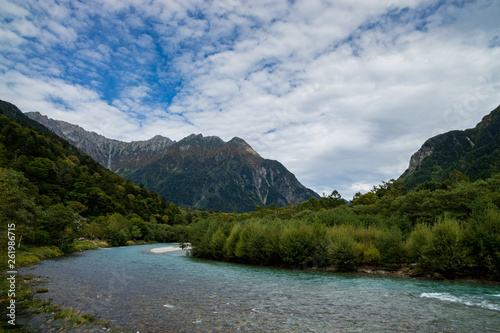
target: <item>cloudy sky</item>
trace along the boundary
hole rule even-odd
[[[406,168],[411,155],[430,137],[451,130],[473,127],[500,103],[500,0],[377,0],[212,0],[0,0],[0,99],[16,104],[22,111],[38,111],[52,118],[67,121],[110,138],[128,141],[148,139],[159,134],[177,141],[192,133],[218,136],[227,141],[236,136],[243,138],[265,158],[279,160],[306,186],[322,194],[336,189],[349,200],[356,191],[366,192],[383,181],[398,177]]]

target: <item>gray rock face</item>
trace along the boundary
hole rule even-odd
[[[147,163],[162,156],[168,148],[174,143],[171,139],[158,135],[149,140],[141,141],[124,142],[107,138],[94,132],[87,131],[79,126],[62,121],[54,120],[42,115],[37,112],[30,112],[25,114],[32,119],[44,125],[61,137],[67,140],[82,151],[86,153],[99,163],[110,170],[119,174],[123,174],[141,167]]]
[[[408,169],[406,170],[404,174],[407,174],[416,171],[421,166],[424,159],[432,154],[434,150],[433,147],[426,146],[422,146],[417,152],[412,155],[410,160]]]

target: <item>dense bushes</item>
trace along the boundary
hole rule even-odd
[[[330,226],[317,221],[308,223],[299,220],[261,219],[252,218],[244,221],[224,223],[214,220],[200,222],[192,229],[191,240],[193,247],[193,255],[206,258],[253,264],[272,265],[301,268],[334,265],[339,271],[353,271],[360,265],[379,265],[389,268],[398,268],[416,263],[421,272],[434,272],[446,277],[451,277],[467,274],[472,275],[479,274],[486,277],[499,278],[500,256],[500,211],[496,208],[491,208],[486,212],[473,216],[468,220],[463,222],[446,215],[438,219],[433,225],[417,224],[406,237],[400,229],[393,227],[371,225],[367,226],[354,225],[349,223]]]
[[[323,267],[330,264],[336,265],[339,270],[347,271],[354,270],[359,263],[370,264],[377,264],[384,260],[389,264],[400,263],[403,245],[401,233],[396,229],[381,229],[371,226],[367,228],[348,224],[335,225],[330,227],[318,221],[307,223],[300,220],[262,219],[253,218],[242,222],[232,223],[221,223],[214,220],[200,222],[192,229],[191,240],[193,247],[193,255],[201,257],[254,264],[287,266],[296,267]]]
[[[391,269],[410,268],[416,274],[434,274],[438,276],[451,277],[468,275],[500,280],[500,210],[498,204],[500,178],[495,174],[492,178],[472,183],[467,182],[437,185],[414,191],[397,190],[397,184],[384,183],[383,191],[376,189],[369,195],[358,195],[352,204],[331,205],[325,208],[320,199],[311,200],[303,206],[274,209],[260,209],[254,213],[236,215],[212,214],[209,219],[196,223],[191,231],[190,238],[195,256],[236,262],[301,268],[333,266],[340,271],[354,271],[361,265],[376,265]]]

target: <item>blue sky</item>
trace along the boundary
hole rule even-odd
[[[128,141],[148,139],[158,134],[177,141],[192,133],[218,136],[227,141],[236,136],[243,138],[265,158],[279,160],[305,185],[322,194],[336,189],[349,200],[356,191],[366,192],[383,181],[398,177],[406,168],[411,155],[430,137],[451,130],[473,127],[500,102],[500,0],[459,1],[393,0],[382,1],[358,0],[257,1],[147,0],[39,0],[0,0],[0,99],[14,103],[24,111],[38,111],[52,118],[71,122],[110,138]]]

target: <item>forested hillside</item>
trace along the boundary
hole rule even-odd
[[[3,225],[14,223],[16,228],[16,235],[19,243],[29,245],[54,245],[66,252],[71,251],[74,238],[85,237],[104,239],[113,245],[123,245],[129,240],[168,241],[176,241],[185,238],[186,222],[185,214],[175,205],[166,201],[157,194],[122,178],[103,167],[39,124],[27,118],[14,106],[0,100],[0,218]],[[2,240],[5,241],[6,233],[2,232]]]
[[[378,268],[401,271],[417,276],[421,275],[452,278],[469,276],[500,280],[500,175],[473,182],[459,172],[453,172],[445,182],[427,183],[409,191],[398,181],[390,181],[364,194],[357,194],[350,205],[336,193],[326,198],[308,200],[296,207],[292,206],[276,209],[263,209],[248,214],[232,215],[222,214],[200,222],[193,227],[190,239],[193,246],[193,254],[200,257],[245,263],[303,268],[309,267],[333,269],[339,271],[355,271],[362,266],[374,266]]]
[[[457,170],[468,176],[472,180],[485,179],[491,176],[491,173],[500,173],[500,105],[489,114],[474,128],[462,131],[457,130],[438,135],[426,141],[419,150],[411,158],[409,167],[399,179],[406,187],[413,188],[427,181],[441,182],[447,179],[450,173]]]

